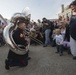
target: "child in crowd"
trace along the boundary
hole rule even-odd
[[[56,34],[54,38],[56,41],[57,52],[55,53],[59,53],[61,57],[63,54],[63,37],[62,37],[60,29],[56,29],[55,32]]]

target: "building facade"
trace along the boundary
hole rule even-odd
[[[63,4],[62,7],[61,5],[62,9],[61,13],[58,14],[58,17],[61,17],[62,19],[63,20],[67,18],[70,19],[70,18],[72,14],[72,12],[70,8],[69,9],[69,5],[66,7],[65,8]]]

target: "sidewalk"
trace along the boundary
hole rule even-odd
[[[0,47],[0,75],[76,75],[76,60],[73,60],[71,55],[68,55],[67,52],[66,53],[65,51],[63,56],[58,56],[60,55],[55,53],[56,49],[55,47],[49,47],[35,46],[31,46],[30,49],[30,54],[29,55],[31,56],[31,60],[29,60],[29,63],[27,67],[20,68],[18,67],[14,67],[7,71],[4,67],[4,60],[6,59],[8,51],[9,48],[6,46],[2,47]]]

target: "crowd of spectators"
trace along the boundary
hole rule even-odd
[[[74,23],[75,23],[74,17],[76,16],[76,12],[75,14],[76,11],[74,11],[74,16],[73,14],[71,21],[68,16],[65,18],[61,18],[63,17],[59,16],[59,19],[55,21],[51,21],[48,19],[44,17],[44,18],[41,19],[43,20],[38,19],[37,22],[33,21],[34,20],[30,21],[30,22],[27,26],[26,31],[29,33],[25,35],[30,37],[30,45],[33,45],[31,44],[36,45],[43,45],[43,47],[48,47],[48,46],[52,47],[56,47],[57,49],[56,53],[59,53],[60,56],[62,56],[64,52],[65,48],[67,50],[68,54],[72,54],[73,56],[72,50],[71,52],[72,48],[73,47],[69,44],[74,42],[70,42],[71,40],[70,39],[70,35],[73,39],[73,36],[75,40],[76,36],[75,37],[76,32],[75,26],[73,27],[72,28],[72,24],[75,25]],[[3,30],[5,26],[0,26],[0,46],[4,45],[5,44],[3,38]],[[75,6],[76,8],[76,1],[75,1],[70,5],[72,6],[70,6],[72,10],[76,10]],[[76,51],[76,50],[75,51],[74,53],[76,55],[75,53]],[[76,56],[75,55],[75,57],[76,60]],[[70,33],[71,31],[71,35]],[[74,36],[73,34],[74,32]],[[74,45],[76,45],[75,43]],[[75,49],[76,48],[73,48]]]
[[[31,38],[30,41],[31,46],[32,44],[37,45],[42,44],[44,48],[45,47],[49,46],[49,45],[53,47],[56,46],[56,42],[54,38],[56,34],[56,31],[54,30],[59,29],[60,29],[62,37],[64,38],[64,43],[66,43],[62,46],[70,46],[65,44],[68,43],[69,43],[69,38],[70,40],[69,36],[68,32],[69,34],[69,26],[67,21],[65,20],[64,22],[60,21],[60,23],[57,19],[57,21],[51,21],[48,19],[44,17],[43,19],[42,17],[42,22],[39,18],[37,21],[38,22],[31,21],[27,26],[27,31],[31,32],[30,33]],[[3,30],[5,26],[2,26],[1,24],[0,29],[0,46],[1,46],[5,44],[3,38]]]
[[[44,48],[45,47],[49,47],[47,46],[53,47],[57,47],[57,49],[58,49],[58,45],[61,45],[59,48],[58,52],[55,52],[58,53],[59,52],[59,53],[61,57],[63,54],[64,50],[67,49],[65,50],[69,53],[67,54],[71,54],[70,49],[70,34],[69,29],[70,29],[69,25],[69,21],[68,16],[62,21],[59,16],[59,19],[56,21],[51,21],[48,19],[44,17],[43,19],[42,17],[42,22],[39,18],[38,21],[39,22],[33,22],[35,21],[30,22],[30,23],[27,27],[27,28],[31,33],[31,37],[32,35],[35,39],[33,41],[32,37],[30,43],[35,45],[42,44]],[[58,31],[61,36],[58,36],[59,40],[56,38],[57,34]],[[62,41],[59,42],[59,41],[61,38],[59,37],[62,37]],[[57,44],[58,41],[59,44]],[[61,52],[63,53],[61,54],[60,52]],[[62,46],[62,48],[60,47]],[[62,51],[60,51],[61,50],[62,49]]]

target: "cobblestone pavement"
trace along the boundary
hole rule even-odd
[[[7,46],[4,46],[0,47],[0,75],[76,75],[76,60],[74,60],[72,59],[72,55],[68,55],[66,51],[65,51],[63,56],[58,56],[60,55],[55,53],[56,49],[55,47],[48,47],[36,46],[32,46],[30,47],[30,51],[29,55],[31,56],[31,60],[29,60],[29,63],[27,67],[19,68],[21,67],[11,67],[10,70],[6,70],[5,68],[5,64],[4,62],[7,56],[8,50],[9,48]]]

